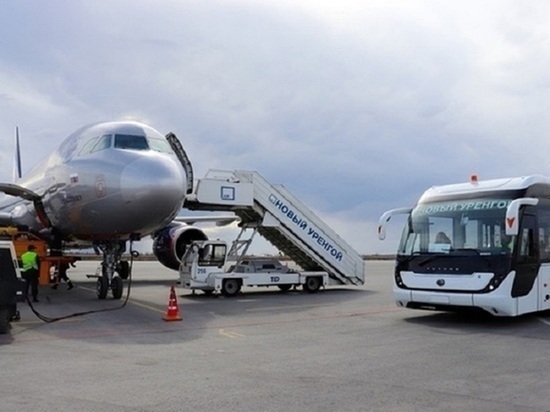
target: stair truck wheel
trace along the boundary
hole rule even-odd
[[[237,295],[240,291],[241,287],[241,283],[240,279],[226,279],[223,281],[222,288],[222,294],[225,296],[229,297],[233,297]]]
[[[304,290],[309,293],[315,293],[320,289],[321,285],[322,282],[320,277],[314,276],[310,276],[308,277],[307,277],[303,287]]]

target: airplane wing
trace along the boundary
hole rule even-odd
[[[196,223],[214,222],[218,226],[225,226],[230,224],[234,222],[239,222],[240,218],[236,216],[195,216],[197,217],[189,216],[177,216],[174,220],[178,222],[187,223],[185,224],[193,225]]]
[[[13,225],[13,221],[12,218],[11,213],[1,212],[0,213],[0,226],[9,226]]]
[[[42,224],[46,227],[51,227],[51,223],[48,218],[43,205],[42,201],[41,196],[34,192],[24,187],[14,184],[4,183],[0,183],[0,191],[8,195],[21,198],[25,200],[33,202],[34,206],[37,216]],[[0,216],[0,222],[2,219],[2,217],[6,217],[9,215],[6,213],[2,213]],[[9,216],[9,220],[11,221],[11,216]]]
[[[0,191],[8,195],[18,197],[31,201],[40,200],[40,195],[39,195],[32,191],[19,185],[6,183],[2,183],[0,186]]]

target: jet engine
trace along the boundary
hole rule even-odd
[[[207,235],[201,230],[195,227],[187,225],[183,223],[173,222],[167,227],[156,232],[153,237],[154,241],[153,246],[153,252],[160,263],[169,268],[175,270],[179,270],[181,259],[186,251],[191,242],[196,241],[208,240]]]

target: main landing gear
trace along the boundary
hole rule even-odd
[[[121,260],[122,253],[126,250],[125,241],[117,241],[101,242],[96,244],[97,248],[102,251],[103,257],[102,262],[97,272],[97,282],[96,287],[98,299],[105,299],[110,288],[114,299],[121,299],[123,292],[123,280],[128,278],[130,271],[129,261]]]

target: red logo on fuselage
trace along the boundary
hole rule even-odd
[[[104,177],[105,176],[98,176],[96,179],[96,186],[95,190],[96,192],[96,196],[99,198],[106,196],[106,183]]]

